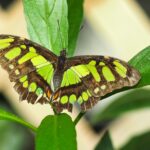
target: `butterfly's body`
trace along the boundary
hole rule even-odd
[[[60,87],[63,76],[65,63],[66,63],[66,50],[62,50],[60,53],[60,57],[59,55],[58,60],[56,63],[56,67],[53,77],[52,81],[53,83],[52,82],[53,86],[53,92],[54,92]]]
[[[14,87],[20,95],[20,100],[26,100],[31,103],[50,103],[54,109],[58,112],[60,112],[64,109],[72,110],[72,105],[76,102],[80,105],[83,111],[93,107],[98,101],[101,97],[114,90],[119,89],[126,86],[132,86],[138,83],[140,76],[139,72],[125,62],[121,60],[115,58],[103,56],[77,56],[69,58],[66,57],[66,51],[64,50],[60,51],[60,56],[57,56],[51,52],[47,49],[29,40],[21,38],[16,36],[6,35],[0,35],[0,63],[3,68],[8,71],[9,75],[11,81],[16,83]]]

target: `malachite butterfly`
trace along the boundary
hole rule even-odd
[[[20,100],[26,100],[30,103],[34,104],[35,103],[50,103],[54,110],[60,113],[63,109],[67,109],[68,111],[72,111],[72,106],[76,101],[81,107],[82,111],[86,111],[86,110],[91,108],[99,101],[101,97],[117,89],[128,86],[134,86],[140,80],[140,76],[139,72],[125,62],[121,60],[115,58],[104,56],[78,56],[67,58],[65,49],[60,52],[60,56],[57,56],[47,49],[29,40],[15,36],[9,35],[0,35],[0,63],[2,67],[8,71],[9,75],[10,81],[15,82],[14,88],[18,92],[20,96]]]

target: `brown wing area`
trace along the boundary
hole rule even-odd
[[[49,103],[50,99],[50,94],[51,94],[53,93],[50,93],[51,90],[48,84],[38,75],[37,74],[34,70],[33,72],[31,72],[27,74],[27,78],[26,83],[27,81],[29,86],[32,83],[36,83],[37,87],[36,89],[39,88],[41,93],[42,94],[38,96],[35,92],[37,91],[35,90],[36,91],[30,91],[29,88],[24,87],[22,83],[18,80],[14,81],[16,82],[14,86],[14,88],[18,93],[20,97],[19,98],[20,101],[26,100],[30,103],[34,104],[35,103],[41,103],[41,104],[45,103]],[[48,92],[49,94],[47,94]]]
[[[128,86],[133,86],[138,83],[139,79],[140,81],[140,76],[139,72],[125,62],[121,60],[115,58],[102,56],[75,56],[77,57],[69,58],[66,63],[65,70],[72,69],[77,76],[79,76],[81,82],[80,82],[76,84],[70,84],[66,86],[60,88],[54,95],[53,102],[56,106],[58,110],[58,111],[62,111],[64,109],[68,109],[70,112],[72,109],[72,104],[68,99],[68,102],[64,104],[60,101],[61,97],[65,96],[65,94],[69,98],[72,94],[76,94],[76,99],[82,98],[82,102],[78,100],[76,100],[81,106],[82,111],[86,111],[88,109],[92,108],[98,101],[103,96],[115,90]],[[73,69],[79,66],[83,71],[87,72],[85,74],[85,75]],[[82,65],[82,69],[80,65]]]
[[[9,35],[0,35],[0,65],[8,72],[9,76],[11,82],[15,82],[15,87],[14,85],[15,90],[19,93],[20,97],[20,100],[26,100],[30,103],[34,103],[38,102],[43,104],[49,102],[52,92],[50,85],[50,81],[45,80],[48,78],[44,78],[42,73],[37,73],[37,70],[48,65],[50,66],[50,64],[54,70],[55,68],[55,64],[57,61],[57,56],[45,48],[29,40],[15,36]],[[31,62],[31,60],[39,55],[39,60],[37,59]],[[37,61],[39,61],[40,59],[41,63]],[[30,54],[28,53],[31,52]]]
[[[72,112],[72,110],[73,102],[70,102],[69,99],[72,95],[76,96],[76,99],[80,105],[82,110],[85,111],[88,109],[92,108],[97,102],[98,102],[99,98],[95,97],[89,93],[86,91],[88,91],[88,87],[85,86],[83,82],[79,83],[75,85],[72,85],[60,88],[56,91],[53,97],[53,105],[57,112],[60,112],[64,110],[62,109],[66,109],[71,112]],[[61,97],[64,97],[62,96],[67,96],[68,98],[68,102],[64,104],[63,105],[60,101]],[[90,95],[88,95],[88,99],[86,99],[86,101],[83,100],[82,93],[85,92]]]

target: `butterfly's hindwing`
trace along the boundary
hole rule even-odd
[[[88,89],[82,82],[81,80],[81,82],[76,84],[65,86],[60,88],[56,91],[54,96],[53,99],[53,104],[57,111],[60,112],[64,109],[68,109],[68,111],[72,111],[72,105],[77,102],[80,106],[81,105],[82,110],[85,110],[90,108],[96,104],[98,100],[98,98],[96,98],[92,95]]]
[[[101,97],[117,89],[119,89],[126,86],[133,86],[139,81],[140,77],[139,73],[132,67],[123,61],[113,58],[109,57],[97,56],[79,56],[68,59],[65,67],[66,71],[64,73],[62,83],[60,89],[55,93],[54,97],[54,101],[55,103],[59,103],[62,108],[66,108],[66,105],[70,110],[72,103],[76,102],[80,104],[82,109],[84,111],[94,106]]]
[[[49,101],[52,94],[52,91],[50,85],[56,64],[55,63],[57,60],[57,56],[56,56],[52,53],[46,49],[37,44],[26,39],[21,38],[19,37],[8,35],[1,35],[0,38],[0,63],[4,69],[8,70],[10,80],[14,82],[16,82],[14,87],[19,94],[20,96],[20,100],[25,100],[26,98],[29,102],[33,103],[37,102],[41,103],[45,103]]]

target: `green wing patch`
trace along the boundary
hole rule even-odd
[[[8,35],[0,35],[0,63],[4,69],[8,70],[9,76],[11,81],[15,82],[15,86],[14,87],[16,90],[20,95],[20,100],[24,100],[26,99],[31,103],[35,103],[37,102],[42,103],[46,103],[50,101],[50,98],[52,94],[52,91],[50,85],[54,71],[55,67],[55,63],[53,62],[56,62],[57,58],[54,54],[37,44],[30,41],[29,40],[14,36]]]

